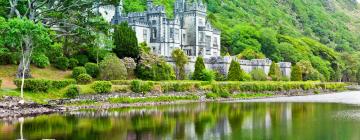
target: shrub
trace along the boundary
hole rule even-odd
[[[92,89],[97,93],[110,93],[111,91],[112,86],[111,82],[107,81],[95,81],[91,86]]]
[[[172,80],[176,78],[175,73],[172,66],[167,63],[164,59],[154,54],[146,54],[142,53],[141,56],[140,62],[138,64],[136,68],[136,73],[137,77],[143,80],[152,80],[156,81],[165,80]]]
[[[227,78],[227,80],[232,81],[240,81],[241,79],[241,75],[242,71],[239,63],[233,60],[232,59],[230,66]]]
[[[89,60],[87,56],[82,54],[78,55],[77,54],[74,58],[78,61],[80,66],[84,66]]]
[[[71,69],[72,69],[78,66],[79,63],[77,59],[73,58],[70,58],[69,60],[69,64],[68,68]]]
[[[13,64],[19,64],[19,62],[21,55],[19,52],[2,52],[4,53],[0,53],[0,65]]]
[[[74,98],[78,96],[79,96],[79,90],[77,86],[75,85],[70,85],[67,89],[65,93],[65,96],[69,98]]]
[[[282,76],[279,65],[274,62],[273,61],[270,67],[270,70],[268,76],[271,77],[272,80],[274,81],[278,81],[280,80]]]
[[[76,81],[72,79],[68,79],[70,80],[56,80],[52,81],[51,85],[53,89],[59,89],[64,88],[69,85],[74,84],[76,84]]]
[[[68,58],[64,57],[58,57],[57,59],[56,57],[55,63],[55,67],[61,70],[67,70],[67,69],[69,66],[69,62]]]
[[[202,57],[197,57],[197,59],[195,63],[195,69],[192,77],[194,81],[195,80],[201,80],[201,75],[202,71],[206,68],[205,67],[204,61]]]
[[[77,76],[76,80],[78,84],[87,84],[91,83],[92,79],[93,78],[89,75],[87,74],[81,74]]]
[[[360,86],[360,66],[357,71],[356,77],[357,81],[357,82]]]
[[[296,65],[292,67],[291,74],[291,81],[302,81],[302,72],[301,68],[297,65]]]
[[[215,99],[219,97],[216,93],[215,93],[209,92],[211,93],[206,93],[205,95],[207,99]]]
[[[213,84],[212,87],[212,92],[214,93],[219,97],[226,98],[230,97],[231,94],[230,93],[226,87],[221,86],[217,84]]]
[[[252,79],[251,75],[247,73],[245,71],[241,73],[241,81],[251,81]]]
[[[266,81],[267,80],[267,76],[263,70],[261,69],[255,68],[257,69],[252,70],[250,73],[253,80],[258,81]]]
[[[2,79],[0,79],[0,88],[1,90],[2,83]]]
[[[114,85],[130,85],[132,81],[128,80],[113,80],[110,82]]]
[[[86,69],[83,67],[75,67],[72,72],[72,77],[75,79],[77,79],[78,76],[82,74],[86,74]]]
[[[149,82],[138,80],[133,80],[131,83],[130,87],[133,92],[138,93],[142,93],[144,94],[152,90],[153,89],[154,83],[153,82]]]
[[[86,62],[85,67],[87,74],[89,74],[91,77],[96,78],[98,76],[100,69],[99,71],[99,66],[97,64],[93,63],[87,63]]]
[[[205,69],[203,69],[201,73],[200,78],[199,80],[206,81],[214,81],[215,77],[215,75],[214,71]]]
[[[37,66],[37,67],[42,68],[43,68],[47,67],[50,63],[48,57],[44,54],[37,54],[39,55],[35,55],[33,56],[31,61],[33,61],[31,62]]]
[[[100,76],[99,74],[100,79],[105,80],[122,80],[126,79],[127,75],[127,70],[124,64],[123,63],[117,56],[113,55],[108,55],[110,56],[105,57],[103,61],[102,60],[99,66],[100,68]]]
[[[25,79],[24,82],[24,90],[28,91],[37,92],[46,92],[50,89],[51,89],[52,85],[51,87],[52,81],[43,79]],[[14,83],[20,90],[21,86],[22,80],[20,79],[16,79],[15,78]]]

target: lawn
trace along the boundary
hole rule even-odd
[[[40,78],[54,80],[58,80],[71,78],[71,71],[65,71],[59,70],[55,68],[50,66],[46,68],[39,68],[35,66],[31,66],[30,68],[32,76],[35,78]],[[16,74],[17,68],[19,66],[15,65],[0,65],[0,79],[4,80],[1,87],[4,88],[15,89],[16,87],[13,82],[14,79]]]

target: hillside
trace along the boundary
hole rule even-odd
[[[341,71],[348,69],[353,72],[357,66],[357,62],[358,57],[357,52],[360,48],[360,11],[358,4],[355,0],[204,0],[208,7],[208,17],[215,27],[222,31],[222,54],[230,53],[232,55],[236,55],[243,52],[246,49],[251,49],[256,52],[265,54],[269,58],[276,61],[286,61],[294,63],[298,62],[302,60],[310,61],[313,66],[328,79],[332,75],[335,81],[337,79],[335,75]],[[125,0],[125,12],[146,10],[146,0]],[[154,4],[163,5],[167,8],[167,13],[171,18],[174,0],[154,0]],[[342,57],[352,55],[351,59],[356,60],[348,60]],[[354,61],[356,64],[349,63],[345,61]]]

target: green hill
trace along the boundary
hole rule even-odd
[[[215,27],[222,31],[222,54],[230,53],[232,55],[236,55],[249,48],[265,55],[269,58],[276,61],[287,61],[295,63],[301,60],[310,61],[312,65],[323,75],[329,80],[331,74],[334,81],[339,78],[336,73],[343,73],[344,70],[349,70],[350,75],[356,71],[358,56],[355,52],[360,50],[360,11],[358,4],[355,0],[204,0],[208,8],[208,17]],[[125,12],[146,10],[146,0],[125,0]],[[172,17],[173,4],[175,0],[154,0],[154,4],[165,5],[168,15]],[[355,57],[347,58],[348,54]],[[349,63],[348,61],[356,63],[356,64]]]

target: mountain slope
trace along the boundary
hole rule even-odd
[[[339,74],[349,70],[356,71],[358,57],[357,53],[360,49],[360,9],[356,0],[204,0],[208,7],[208,19],[212,22],[214,26],[222,31],[222,54],[230,53],[232,55],[236,55],[243,52],[246,49],[251,49],[256,52],[265,54],[267,57],[275,61],[288,61],[294,64],[302,60],[311,62],[312,66],[327,79],[337,80],[341,78]],[[145,4],[147,0],[125,0],[125,8],[126,12],[135,11],[142,11],[146,9]],[[167,14],[172,16],[173,4],[175,0],[154,0],[154,4],[163,4],[167,9]],[[345,54],[355,56],[349,58],[343,59]],[[353,75],[354,72],[345,72],[349,75]],[[345,62],[346,61],[356,62],[355,64]],[[351,64],[351,66],[346,65]]]

